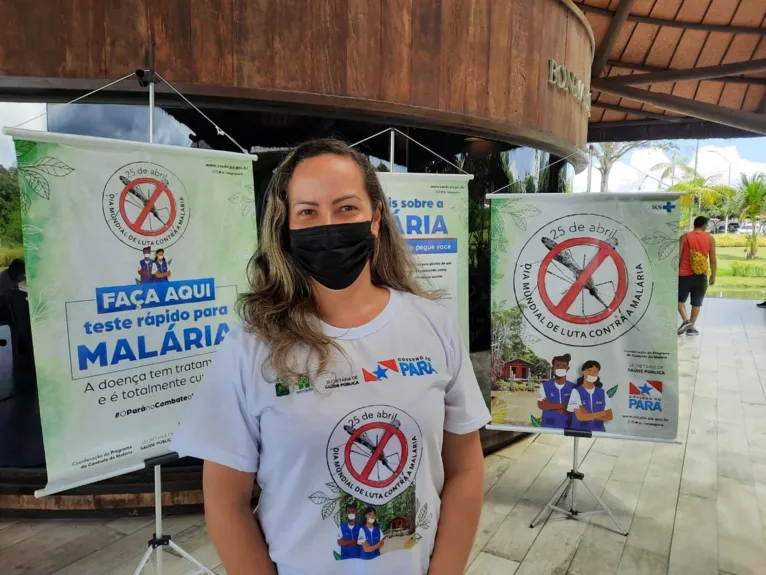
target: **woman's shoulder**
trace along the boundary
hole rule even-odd
[[[266,349],[266,345],[261,338],[250,329],[248,327],[244,321],[240,320],[232,326],[226,335],[222,345],[231,353],[240,354],[258,355]]]
[[[453,316],[452,312],[438,301],[434,299],[430,299],[410,293],[401,293],[404,306],[409,308],[408,312],[413,313],[425,318],[431,324],[444,330],[450,330],[457,329],[457,323]]]

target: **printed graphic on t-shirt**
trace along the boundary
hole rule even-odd
[[[362,369],[363,376],[365,382],[383,381],[395,376],[406,377],[416,377],[437,374],[438,372],[433,366],[429,357],[424,356],[414,357],[379,360],[374,368],[369,369]]]
[[[327,543],[337,560],[356,559],[369,560],[389,552],[413,548],[422,537],[421,531],[430,529],[433,516],[426,503],[421,506],[417,499],[415,481],[422,455],[422,436],[420,427],[412,417],[401,409],[388,405],[373,405],[357,409],[346,415],[334,428],[329,438],[326,453],[328,468],[333,481],[325,484],[330,492],[316,491],[308,498],[314,503],[321,506],[322,520],[329,520],[331,516],[339,528],[337,540]]]

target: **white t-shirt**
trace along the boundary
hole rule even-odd
[[[573,412],[577,409],[582,406],[582,401],[579,393],[575,389],[571,394],[567,408],[567,411]],[[611,410],[611,405],[609,396],[604,392],[604,398],[605,404],[604,411]],[[595,391],[596,387],[590,389],[585,388],[588,393],[592,396]]]
[[[279,384],[263,365],[268,356],[268,347],[238,325],[229,333],[194,396],[173,441],[172,450],[255,474],[263,490],[257,512],[271,555],[281,575],[425,575],[434,546],[444,475],[441,453],[444,431],[462,435],[482,428],[490,419],[456,322],[442,305],[410,295],[392,291],[389,303],[374,321],[354,329],[338,329],[323,323],[324,332],[338,341],[346,355],[334,354],[326,375],[310,375],[289,386]],[[373,507],[386,542],[379,557],[369,560],[339,558],[338,530],[350,503],[361,513]]]

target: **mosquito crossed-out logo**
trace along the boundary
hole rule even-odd
[[[376,362],[377,366],[373,370],[362,369],[363,376],[365,382],[373,382],[387,380],[390,376],[397,375],[408,377],[415,377],[435,374],[439,372],[433,366],[429,357],[421,356],[417,357],[389,359]]]
[[[169,170],[161,165],[149,162],[134,162],[123,166],[113,173],[106,183],[102,197],[102,208],[105,220],[110,230],[121,242],[130,247],[141,250],[145,247],[166,248],[172,245],[182,237],[188,225],[190,210],[188,195],[182,181]]]
[[[575,347],[593,347],[614,341],[637,326],[648,309],[653,290],[652,266],[644,246],[632,230],[617,220],[597,214],[579,213],[552,220],[532,234],[522,248],[515,263],[513,283],[516,301],[529,325],[549,340]]]
[[[328,468],[335,483],[343,491],[362,501],[372,504],[386,504],[403,492],[414,482],[422,455],[422,435],[419,425],[407,412],[389,405],[371,405],[350,412],[339,421],[329,437],[326,452]]]
[[[663,381],[647,380],[646,381],[630,382],[629,389],[629,408],[632,409],[648,411],[662,411],[662,393]]]

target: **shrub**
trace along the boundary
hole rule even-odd
[[[748,236],[744,235],[730,234],[722,235],[714,235],[717,247],[739,247],[746,248],[748,245]],[[766,247],[766,237],[760,236],[758,240],[758,246]]]
[[[7,268],[12,261],[17,258],[23,259],[24,257],[23,249],[4,249],[0,248],[0,268]]]
[[[735,261],[731,263],[732,274],[736,277],[766,277],[766,265],[760,265],[753,263],[739,262]]]

